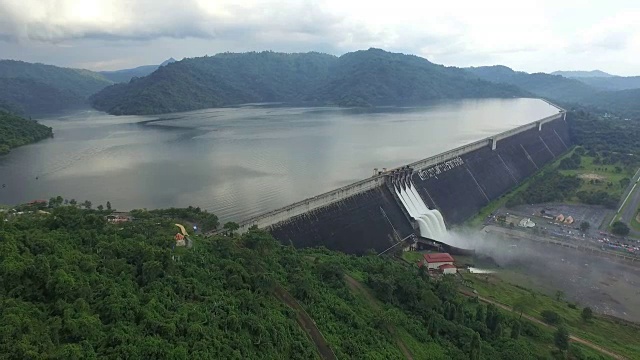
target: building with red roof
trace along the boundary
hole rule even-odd
[[[423,259],[420,263],[419,266],[427,265],[428,270],[434,269],[438,269],[442,265],[453,265],[454,261],[450,254],[446,253],[427,253],[423,255]]]

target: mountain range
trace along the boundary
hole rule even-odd
[[[154,114],[258,102],[304,103],[318,105],[359,106],[399,105],[417,105],[440,99],[496,97],[542,97],[565,105],[580,104],[620,113],[627,117],[636,117],[640,112],[640,93],[634,89],[640,89],[640,77],[625,77],[612,75],[601,71],[559,71],[549,74],[520,72],[501,65],[464,68],[448,67],[436,64],[418,56],[393,53],[378,49],[370,49],[345,54],[339,57],[316,52],[287,54],[272,52],[226,53],[176,61],[171,58],[159,65],[148,65],[124,70],[96,72],[9,60],[0,60],[0,108],[25,115],[46,113],[92,104],[95,108],[114,114]]]
[[[93,96],[91,100],[94,107],[112,114],[153,114],[257,102],[308,102],[346,106],[364,106],[417,104],[437,99],[484,97],[514,97],[531,95],[514,86],[494,83],[476,78],[461,69],[437,65],[417,56],[391,53],[378,49],[370,49],[346,54],[340,57],[315,52],[291,54],[270,52],[224,53],[209,57],[185,59],[160,68],[147,77],[135,79],[128,83],[109,86]]]

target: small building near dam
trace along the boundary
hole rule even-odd
[[[436,270],[445,265],[449,265],[455,268],[454,263],[454,259],[450,254],[446,253],[425,253],[422,260],[419,264],[419,266],[427,266],[427,270]],[[448,266],[444,268],[449,268]]]

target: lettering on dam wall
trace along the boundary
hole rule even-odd
[[[426,180],[432,178],[437,178],[438,175],[452,169],[460,166],[464,164],[464,160],[459,156],[457,157],[439,164],[433,166],[429,168],[418,171],[418,174],[421,180]]]

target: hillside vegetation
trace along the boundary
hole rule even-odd
[[[423,103],[434,99],[480,97],[504,97],[523,96],[528,94],[512,86],[493,84],[470,76],[460,69],[444,67],[415,56],[390,53],[376,48],[342,55],[339,59],[331,55],[316,53],[286,54],[270,52],[234,54],[224,53],[209,57],[186,59],[160,68],[149,76],[133,80],[127,84],[118,84],[108,87],[92,97],[93,107],[114,114],[147,114],[164,113],[255,102],[308,102],[354,106],[409,104]]]
[[[554,353],[551,333],[496,308],[459,295],[453,277],[440,281],[431,280],[416,268],[382,257],[373,256],[355,257],[320,249],[299,250],[278,244],[268,233],[253,229],[243,236],[205,238],[195,235],[193,248],[174,247],[175,223],[184,220],[173,216],[189,216],[195,209],[156,212],[136,211],[132,222],[112,226],[104,220],[107,211],[83,210],[54,201],[44,214],[29,213],[30,207],[22,207],[23,215],[0,213],[0,345],[2,357],[12,359],[128,358],[135,359],[306,359],[320,358],[315,347],[320,343],[327,345],[338,358],[403,359],[410,353],[415,359],[546,359]],[[296,320],[309,315],[322,335],[311,340]],[[571,359],[598,359],[575,346],[570,346],[569,355]],[[295,303],[302,307],[305,315],[296,310]]]
[[[88,96],[113,83],[101,75],[87,70],[64,68],[43,64],[9,60],[0,60],[0,102],[6,104],[4,108],[10,107],[27,114],[47,113],[85,104]]]
[[[0,110],[0,155],[7,154],[13,148],[41,140],[52,136],[52,129],[43,125],[39,124],[35,121],[25,119],[7,112]]]

